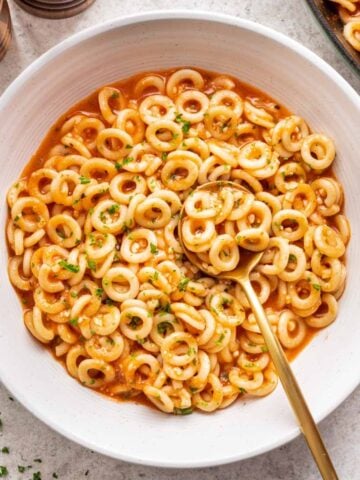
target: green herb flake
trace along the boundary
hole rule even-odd
[[[133,316],[128,324],[128,325],[132,330],[136,330],[138,326],[142,324],[142,321],[139,317]]]
[[[77,298],[78,297],[78,293],[76,292],[71,292],[70,294],[72,298]]]
[[[3,466],[0,466],[0,477],[6,477],[8,474],[9,473],[7,467]]]
[[[157,281],[159,277],[159,272],[157,271],[156,270],[152,276],[151,276],[150,280],[155,281]]]
[[[151,253],[155,255],[158,254],[158,250],[156,245],[152,243],[150,243],[150,249]]]
[[[190,122],[183,119],[182,116],[183,116],[182,114],[178,114],[177,116],[176,114],[175,122],[182,124],[182,130],[184,133],[188,133],[190,129],[191,125],[191,123]]]
[[[79,318],[77,317],[75,317],[71,319],[70,318],[69,323],[74,326],[78,326],[78,322]],[[35,459],[34,461],[36,461]]]
[[[166,152],[162,152],[161,156],[161,160],[164,161],[168,160],[167,159],[168,153]]]
[[[120,94],[118,91],[115,91],[111,94],[110,99],[115,99],[119,98]]]
[[[261,351],[264,353],[268,352],[269,350],[267,346],[266,345],[262,345],[261,347]]]
[[[88,177],[82,176],[80,176],[80,183],[83,184],[89,184],[91,181]]]
[[[221,345],[225,337],[225,335],[223,332],[215,342],[216,345]]]
[[[1,452],[5,454],[9,454],[10,452],[9,447],[3,447],[1,451]]]
[[[134,158],[132,157],[126,157],[123,161],[123,165],[126,165],[134,161]]]
[[[92,271],[96,271],[96,262],[93,260],[88,259],[87,262],[88,268]]]
[[[247,391],[245,388],[241,387],[239,387],[239,389],[240,393],[244,394],[248,392]]]
[[[157,328],[157,332],[161,335],[166,335],[168,330],[168,328],[172,328],[172,326],[170,322],[163,321],[163,322],[158,323]]]
[[[41,474],[39,471],[34,473],[33,474],[32,480],[42,480],[41,475]]]
[[[312,284],[313,288],[318,291],[321,291],[321,285],[319,284]]]
[[[80,267],[76,265],[69,263],[65,260],[61,260],[60,262],[59,260],[59,265],[63,268],[73,273],[78,273],[80,269]]]
[[[120,206],[117,204],[113,204],[112,206],[107,209],[108,213],[112,215],[119,212]]]
[[[193,413],[192,407],[182,408],[180,408],[174,407],[173,413],[176,415],[188,415]]]
[[[180,292],[184,292],[185,291],[187,286],[190,281],[190,278],[186,277],[180,281],[178,285],[178,289]]]
[[[58,477],[57,473],[54,472],[52,475],[52,478],[58,479]]]
[[[101,298],[104,292],[105,291],[101,288],[97,288],[95,291],[95,294],[96,296]]]
[[[297,258],[296,255],[292,254],[290,254],[289,257],[289,261],[292,262],[296,262]]]

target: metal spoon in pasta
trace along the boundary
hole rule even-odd
[[[209,276],[239,282],[248,300],[256,319],[286,394],[296,416],[301,430],[305,437],[313,456],[324,479],[329,480],[338,478],[316,425],[292,371],[286,356],[276,336],[273,331],[258,297],[250,281],[249,275],[260,261],[263,255],[263,251],[255,252],[241,250],[237,266],[233,270],[220,272],[215,268],[206,264],[200,247],[197,254],[186,247],[186,229],[184,225],[188,217],[185,203],[181,212],[178,229],[180,242],[184,252],[190,262]],[[208,194],[218,194],[226,188],[235,189],[247,193],[251,193],[240,185],[234,182],[224,181],[216,181],[200,185],[193,194],[200,192],[200,198]],[[209,210],[211,206],[206,198],[204,202]]]

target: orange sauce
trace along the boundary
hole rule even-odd
[[[32,172],[42,167],[44,163],[49,157],[49,153],[52,147],[59,144],[62,136],[60,130],[64,122],[76,114],[82,114],[91,117],[98,117],[101,115],[98,102],[98,95],[101,87],[87,97],[81,100],[76,104],[65,112],[50,128],[47,134],[37,150],[30,160],[23,169],[21,177],[29,177]],[[263,107],[270,111],[277,121],[291,115],[291,112],[268,95],[253,87],[227,75],[234,81],[235,85],[234,91],[240,95],[243,99],[249,99],[259,107]],[[151,72],[144,72],[127,79],[118,81],[107,85],[118,88],[125,96],[127,100],[135,100],[140,102],[147,94],[151,94],[153,92],[145,92],[145,94],[138,98],[134,94],[134,88],[137,82],[145,75]],[[298,347],[294,349],[285,349],[287,356],[292,361],[298,354],[312,339],[318,330],[308,326],[307,335],[302,344]],[[219,74],[195,68],[202,74],[205,81],[204,91],[210,95],[214,89],[213,84],[214,78],[219,76]],[[24,306],[24,308],[30,308],[33,304],[32,292],[18,292]],[[142,393],[134,398],[136,402],[145,404],[153,407],[153,405]],[[178,68],[175,68],[164,71],[156,72],[157,75],[165,79],[169,77]],[[109,384],[98,389],[99,392],[120,400],[119,396],[115,396],[109,392]],[[115,361],[113,365],[116,371],[116,375],[115,382],[122,378],[122,373]],[[274,306],[274,300],[271,296],[263,307],[269,307]],[[54,355],[51,343],[47,348],[53,354],[57,361],[59,361],[65,366],[65,362]],[[255,137],[261,139],[262,128],[258,127],[255,132]],[[331,168],[325,172],[327,176],[335,177],[334,173]],[[308,178],[311,180],[311,173]],[[72,153],[70,148],[68,153]]]

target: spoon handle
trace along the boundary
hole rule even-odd
[[[286,394],[297,418],[299,426],[307,442],[314,459],[324,480],[334,480],[338,479],[335,469],[328,454],[319,432],[290,366],[285,354],[276,336],[273,332],[259,299],[250,282],[249,278],[239,278],[238,281],[242,287],[251,306],[253,312],[256,318],[260,329]]]

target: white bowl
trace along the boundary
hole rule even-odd
[[[358,203],[359,196],[360,164],[358,157],[360,102],[358,95],[331,67],[304,47],[277,32],[251,22],[217,14],[181,12],[158,12],[119,19],[91,28],[68,39],[44,55],[23,72],[4,94],[0,102],[1,216],[1,232],[5,230],[5,191],[18,175],[53,122],[74,103],[100,86],[139,72],[188,65],[231,74],[259,88],[305,118],[316,131],[324,131],[336,140],[337,152],[336,170],[344,186],[346,197],[346,212],[352,224],[353,240],[348,252],[348,285],[341,302],[337,321],[319,334],[295,361],[293,367],[316,420],[321,420],[342,402],[359,383],[360,351],[360,323],[357,317],[360,311],[360,296],[357,290],[360,265]],[[197,413],[186,417],[168,416],[144,406],[127,403],[117,403],[80,386],[48,352],[30,337],[21,320],[21,307],[7,277],[5,235],[1,234],[0,284],[1,288],[0,323],[0,376],[5,385],[30,411],[46,423],[69,438],[90,448],[116,458],[149,465],[184,467],[216,465],[249,457],[267,451],[294,438],[299,432],[281,386],[268,397],[256,400],[239,401],[229,408],[210,415]]]

